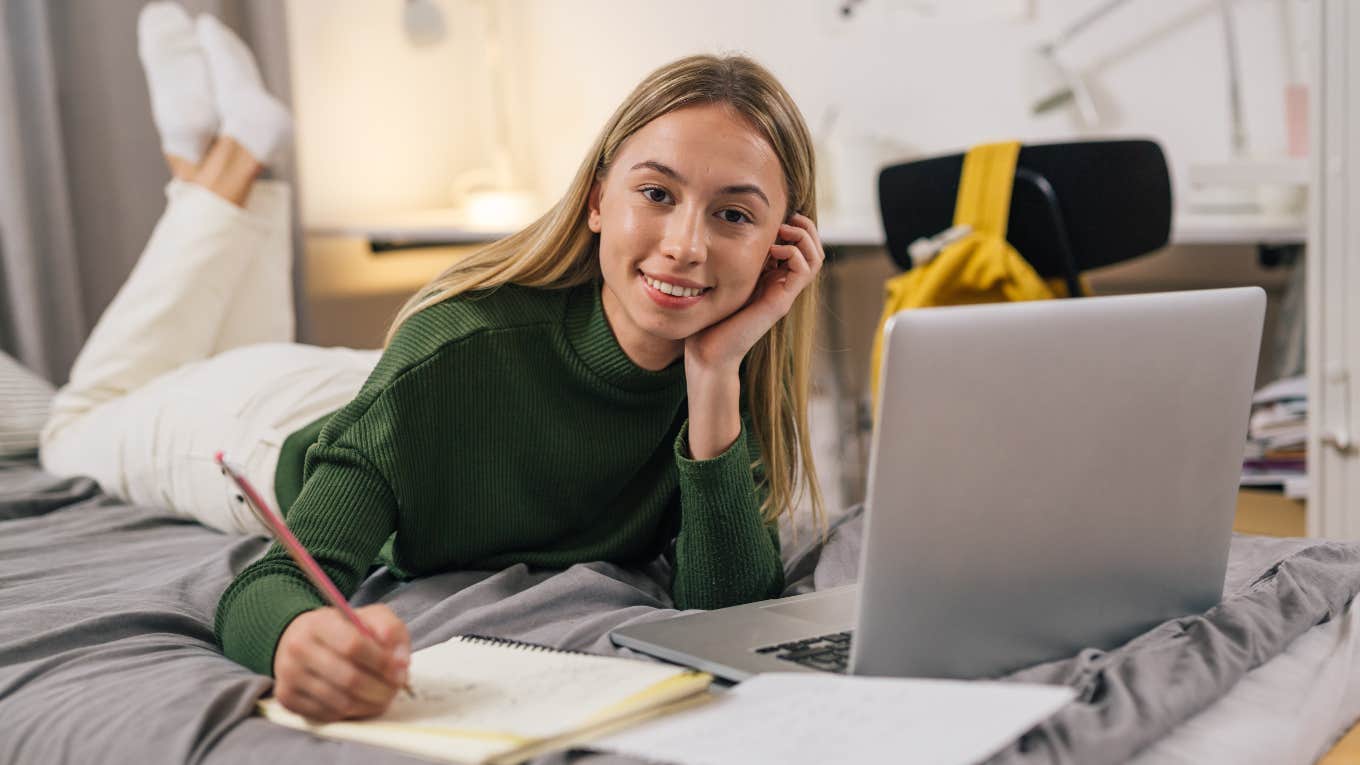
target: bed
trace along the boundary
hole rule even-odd
[[[218,597],[235,573],[264,551],[267,542],[257,537],[226,535],[151,507],[127,505],[105,494],[89,478],[56,478],[28,460],[0,461],[0,763],[126,762],[153,763],[415,763],[423,760],[363,745],[326,740],[274,725],[253,714],[254,704],[271,683],[224,658],[213,644],[211,624]],[[1094,652],[1017,672],[1015,679],[1070,683],[1081,697],[993,758],[1007,763],[1196,762],[1311,763],[1360,716],[1360,612],[1349,605],[1360,586],[1360,546],[1307,540],[1234,537],[1224,602],[1202,615],[1171,621],[1112,652]],[[607,632],[623,624],[672,616],[664,560],[631,571],[601,561],[552,572],[516,565],[500,571],[458,571],[403,584],[379,568],[362,584],[356,603],[387,602],[409,624],[416,649],[469,631],[600,653],[627,653],[610,645]],[[825,545],[808,539],[785,547],[788,595],[843,584],[855,576],[861,515],[853,509],[839,517]],[[600,765],[639,761],[578,750],[540,758],[535,765],[578,762]]]

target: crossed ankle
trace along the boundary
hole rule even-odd
[[[197,20],[196,31],[212,76],[217,109],[222,118],[222,134],[235,140],[262,164],[269,164],[277,160],[291,138],[292,120],[286,107],[265,89],[254,58],[249,49],[234,33],[210,15],[200,15]]]

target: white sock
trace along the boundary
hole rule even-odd
[[[192,19],[174,2],[152,2],[143,7],[138,19],[138,51],[146,74],[151,100],[153,119],[160,134],[162,147],[165,153],[197,163],[217,133],[219,119],[207,63],[197,37]]]
[[[207,59],[218,111],[222,119],[222,134],[235,140],[264,165],[276,160],[289,141],[292,130],[292,120],[286,107],[265,90],[257,65],[250,50],[233,32],[212,16],[204,14],[197,18],[197,37]]]

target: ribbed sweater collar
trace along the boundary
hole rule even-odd
[[[656,391],[683,384],[684,376],[683,359],[679,359],[663,370],[651,371],[640,367],[633,362],[619,344],[605,317],[602,300],[602,284],[596,280],[572,289],[567,302],[565,327],[568,340],[583,363],[606,382],[621,389],[635,392]]]

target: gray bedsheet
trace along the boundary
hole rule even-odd
[[[218,597],[234,574],[266,548],[263,539],[222,534],[151,508],[127,506],[105,495],[88,478],[57,479],[26,463],[0,465],[0,763],[125,762],[152,763],[413,763],[422,761],[383,749],[320,739],[252,717],[253,703],[271,684],[221,656],[212,642],[211,624]],[[1203,615],[1173,621],[1110,653],[1094,652],[1016,673],[1016,679],[1068,683],[1078,688],[1082,698],[997,756],[1003,762],[1119,762],[1223,694],[1243,673],[1281,651],[1294,637],[1343,608],[1360,588],[1360,548],[1348,545],[1240,537],[1233,544],[1225,602]],[[387,602],[409,625],[417,649],[466,632],[512,637],[570,649],[617,654],[606,634],[618,625],[671,616],[663,562],[638,571],[597,562],[555,572],[515,566],[496,572],[455,572],[402,584],[380,569],[365,582],[355,598],[358,603]],[[859,538],[859,514],[850,512],[825,545],[805,543],[785,555],[791,594],[848,582],[855,575]],[[586,753],[564,753],[541,759],[539,765],[565,762],[630,763],[634,760]]]

